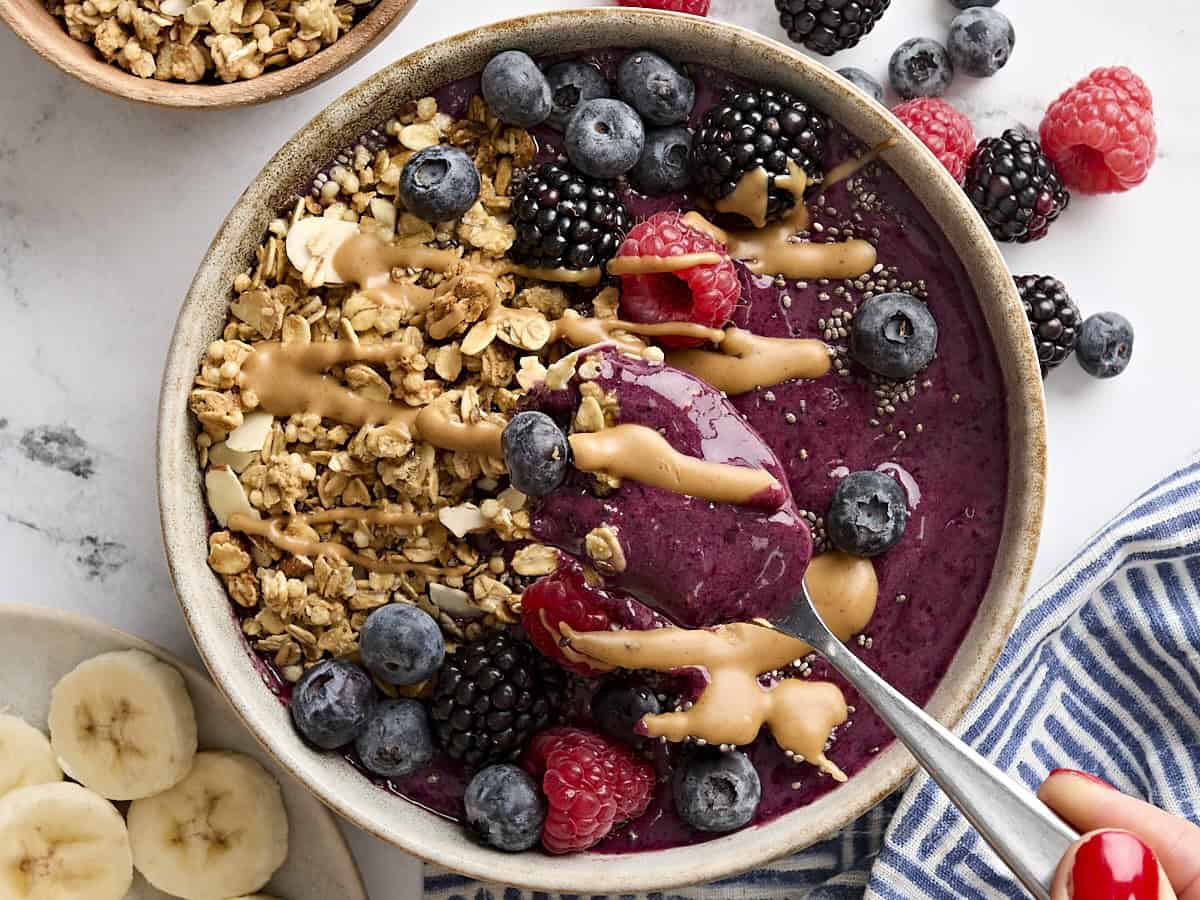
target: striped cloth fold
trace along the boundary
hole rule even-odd
[[[1082,551],[1035,594],[1023,612],[987,684],[960,724],[957,733],[1032,790],[1055,767],[1078,768],[1098,774],[1119,788],[1196,822],[1200,769],[1200,456],[1151,488],[1090,539]],[[595,895],[583,885],[560,900],[847,900],[866,896],[867,900],[987,900],[1028,896],[937,787],[923,774],[916,777],[902,798],[893,796],[834,837],[772,866],[700,887],[646,894]],[[548,894],[483,883],[428,866],[425,884],[426,900],[554,900]]]

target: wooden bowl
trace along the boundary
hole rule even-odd
[[[196,428],[188,409],[189,390],[208,344],[220,335],[228,314],[233,278],[247,266],[271,220],[328,160],[408,103],[458,78],[477,73],[494,53],[516,47],[541,56],[604,47],[653,47],[677,60],[703,62],[778,87],[816,103],[868,146],[895,139],[883,157],[912,190],[947,237],[974,287],[1003,375],[1009,442],[1006,506],[1000,544],[982,604],[949,669],[926,707],[941,723],[954,725],[988,677],[1021,607],[1040,532],[1045,482],[1045,421],[1041,379],[1027,323],[1013,280],[995,243],[964,193],[930,151],[885,109],[821,64],[751,31],[688,15],[611,8],[553,12],[494,24],[436,42],[386,67],[330,104],[277,153],[242,195],[216,236],[184,302],[166,362],[158,422],[158,493],[168,564],[189,626],[205,663],[247,725],[290,771],[337,811],[363,829],[419,857],[484,880],[554,893],[623,894],[715,880],[763,864],[831,836],[892,792],[912,774],[916,764],[900,743],[893,743],[845,783],[803,808],[702,844],[642,853],[551,856],[535,851],[509,855],[473,843],[459,825],[377,787],[337,755],[314,752],[296,734],[287,711],[264,684],[233,612],[223,584],[207,564],[209,519],[194,442]]]
[[[93,47],[75,39],[68,34],[63,21],[47,10],[43,0],[3,0],[0,4],[0,18],[37,53],[69,75],[110,95],[158,106],[185,109],[219,109],[262,103],[311,88],[330,77],[366,53],[397,26],[417,0],[379,0],[366,16],[334,43],[308,58],[283,68],[269,71],[254,79],[227,84],[217,83],[191,84],[140,78],[101,58]]]

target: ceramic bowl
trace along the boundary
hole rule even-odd
[[[704,844],[639,855],[506,855],[472,844],[456,824],[376,788],[339,758],[312,752],[297,737],[282,706],[263,684],[237,626],[221,583],[206,566],[208,522],[187,406],[188,392],[206,345],[220,334],[229,306],[231,281],[247,265],[272,216],[329,158],[408,101],[478,70],[498,51],[519,47],[536,55],[610,46],[653,46],[675,59],[712,64],[754,81],[773,84],[815,102],[869,146],[895,137],[885,156],[945,232],[970,276],[1003,368],[1010,441],[1007,506],[1000,548],[980,611],[928,708],[942,723],[953,724],[981,687],[1019,610],[1036,549],[1042,511],[1045,468],[1044,415],[1041,382],[1026,321],[1005,263],[983,224],[956,183],[930,153],[885,110],[823,66],[783,46],[739,28],[689,16],[613,8],[557,12],[503,22],[440,41],[391,65],[336,100],[283,147],[246,191],[218,233],[184,303],[166,365],[160,407],[158,461],[159,498],[168,560],[189,626],[214,677],[251,728],[283,764],[341,814],[368,831],[420,857],[480,878],[547,891],[614,893],[659,889],[720,878],[764,863],[827,837],[888,795],[913,772],[914,762],[902,748],[893,744],[845,784],[810,805],[759,827],[746,829]]]
[[[207,750],[233,750],[259,759],[279,782],[289,821],[289,851],[287,860],[266,888],[271,894],[296,900],[367,900],[367,894],[355,862],[334,817],[296,781],[288,777],[282,765],[270,759],[245,729],[222,695],[204,674],[144,640],[88,618],[55,610],[0,603],[0,710],[20,717],[44,732],[53,686],[80,663],[102,653],[135,649],[150,653],[181,672],[195,709],[200,749]],[[169,896],[153,888],[138,874],[125,900],[169,900]]]
[[[214,83],[191,84],[140,78],[102,59],[91,46],[73,38],[68,34],[62,21],[47,10],[44,0],[4,0],[0,5],[0,18],[40,55],[69,75],[108,94],[157,106],[186,109],[227,108],[261,103],[308,89],[330,77],[366,53],[399,24],[416,0],[379,0],[369,12],[336,42],[310,57],[287,67],[270,71],[257,78],[228,84]]]

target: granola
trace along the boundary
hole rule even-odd
[[[375,0],[134,0],[84,0],[80,2],[52,0],[47,5],[51,13],[60,18],[71,37],[93,46],[103,59],[139,77],[164,81],[226,83],[251,79],[310,57],[336,41],[369,11]]]
[[[417,437],[402,421],[353,427],[311,412],[276,418],[260,410],[261,399],[240,375],[260,343],[299,348],[336,340],[367,348],[385,342],[395,350],[384,363],[357,361],[332,366],[328,372],[361,400],[443,410],[451,423],[505,422],[536,374],[542,375],[561,357],[551,324],[572,304],[564,287],[524,275],[494,273],[514,241],[509,210],[514,171],[532,163],[535,147],[528,133],[499,124],[477,96],[457,121],[441,112],[434,97],[411,103],[383,127],[383,147],[357,146],[316,179],[312,190],[270,225],[249,268],[234,279],[228,322],[199,365],[189,403],[199,427],[196,442],[211,510],[219,528],[209,538],[209,563],[243,613],[242,628],[253,646],[291,682],[322,658],[355,655],[359,630],[371,610],[390,603],[414,603],[438,619],[451,645],[518,621],[522,588],[529,577],[554,571],[558,553],[540,544],[527,543],[512,556],[481,552],[476,537],[489,532],[501,541],[528,542],[530,524],[525,495],[511,488],[501,489],[502,462],[486,454],[442,449]],[[392,283],[435,294],[426,309],[388,301],[376,292],[337,282],[329,247],[310,240],[298,262],[289,257],[288,236],[306,219],[346,224],[348,234],[374,234],[394,247],[429,247],[452,257],[446,269],[393,269]],[[483,183],[480,199],[457,221],[432,225],[408,213],[399,196],[399,173],[414,151],[443,141],[473,156]],[[581,427],[603,428],[608,399],[591,391]],[[239,515],[255,527],[229,528]]]

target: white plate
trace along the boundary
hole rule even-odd
[[[208,677],[146,641],[94,621],[71,614],[16,605],[0,604],[0,710],[18,715],[45,731],[51,689],[57,681],[83,660],[105,652],[135,648],[148,652],[177,668],[183,674],[196,711],[200,749],[230,749],[251,755],[264,765],[280,782],[290,824],[289,858],[265,890],[283,900],[368,900],[358,868],[331,813],[260,748]],[[167,897],[137,876],[126,900],[162,900]]]

